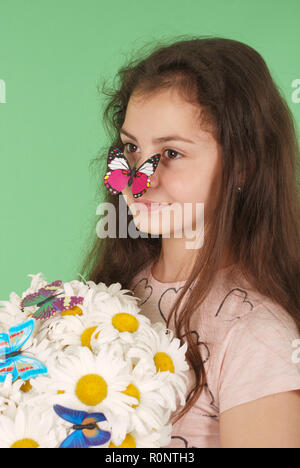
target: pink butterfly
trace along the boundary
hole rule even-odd
[[[135,164],[132,170],[128,161],[123,152],[118,147],[111,147],[108,156],[108,168],[109,168],[104,177],[104,183],[108,191],[113,194],[117,194],[123,191],[127,184],[132,187],[132,193],[135,198],[142,196],[148,189],[150,185],[150,178],[154,173],[157,167],[161,157],[161,154],[155,154],[138,167],[137,169]]]

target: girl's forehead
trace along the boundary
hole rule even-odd
[[[188,109],[194,112],[197,108],[201,112],[201,105],[195,102],[194,103],[190,102],[177,92],[171,89],[172,90],[165,90],[155,93],[149,95],[141,96],[131,95],[127,105],[127,111],[129,108],[137,111],[142,110],[156,108],[161,108],[159,109],[170,107],[174,110],[180,112]]]
[[[189,102],[178,93],[171,90],[165,90],[148,96],[139,96],[132,95],[129,100],[122,128],[124,128],[132,135],[138,138],[151,134],[153,138],[159,138],[168,135],[178,134],[195,143],[206,141],[210,141],[214,133],[214,127],[212,121],[208,119],[201,105]]]

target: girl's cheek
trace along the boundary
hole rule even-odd
[[[170,177],[167,183],[167,190],[174,199],[175,200],[185,202],[192,202],[199,197],[200,193],[204,193],[201,188],[201,182],[198,174],[193,174],[187,174],[189,175],[182,174],[172,178]]]
[[[179,173],[173,174],[169,172],[168,174],[165,174],[164,179],[164,185],[168,192],[172,192],[172,194],[177,194],[177,197],[180,197],[181,193],[182,190],[186,190],[186,177],[183,173]]]

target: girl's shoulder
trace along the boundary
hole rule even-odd
[[[295,349],[300,343],[300,336],[295,322],[285,309],[271,301],[265,301],[255,307],[239,319],[227,324],[226,331],[216,347],[212,350],[213,365],[210,376],[210,381],[215,384],[215,390],[218,395],[220,412],[225,411],[235,406],[242,404],[273,394],[300,389],[299,349]]]
[[[204,308],[198,316],[198,329],[207,331],[205,334],[221,340],[224,348],[234,341],[243,340],[244,343],[248,342],[250,347],[256,346],[258,341],[264,343],[273,343],[272,347],[277,347],[278,351],[284,346],[289,353],[292,349],[292,341],[300,337],[298,329],[294,319],[288,311],[273,299],[261,293],[250,284],[238,267],[232,270],[225,270],[216,278],[216,282],[203,304]]]
[[[232,323],[238,321],[241,323],[240,327],[252,326],[256,328],[261,322],[266,326],[276,325],[291,329],[295,329],[295,322],[287,310],[274,300],[268,296],[263,294],[252,286],[243,274],[238,266],[234,266],[230,269],[224,269],[222,274],[218,277],[214,288],[212,288],[211,294],[212,300],[216,300],[216,310],[215,317],[223,318]]]
[[[210,384],[218,399],[220,413],[233,407],[271,394],[300,389],[300,372],[299,361],[295,361],[295,345],[300,345],[298,328],[294,320],[287,310],[275,301],[256,290],[246,281],[245,277],[238,272],[235,281],[230,281],[224,277],[219,277],[218,284],[212,294],[211,299],[212,312],[203,314],[198,323],[198,331],[210,353],[210,358],[207,363]]]

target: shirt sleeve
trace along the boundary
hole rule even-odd
[[[220,413],[235,406],[242,404],[273,394],[300,389],[300,342],[294,341],[300,338],[295,322],[289,314],[279,306],[270,307],[260,304],[244,317],[234,323],[228,333],[224,342],[224,356],[221,365],[219,382],[218,386]],[[298,345],[298,359],[295,359],[295,345]]]

